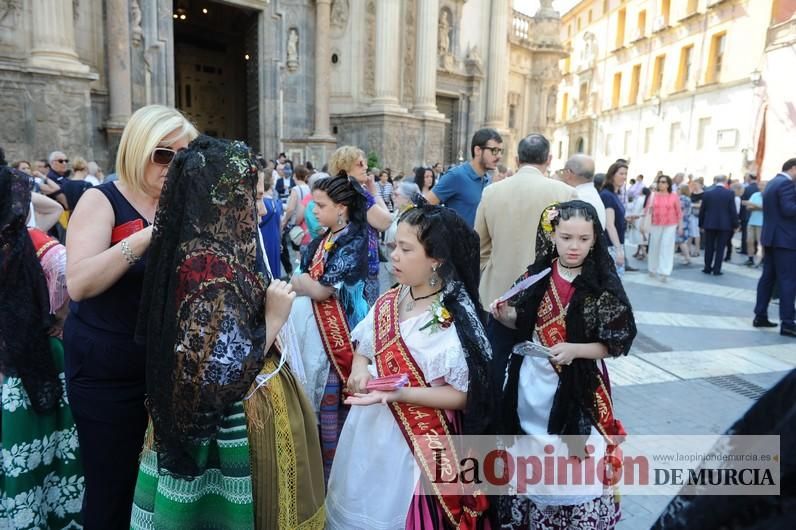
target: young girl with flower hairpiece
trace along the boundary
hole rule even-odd
[[[632,310],[617,273],[594,208],[584,201],[570,201],[549,207],[542,215],[536,241],[536,260],[522,279],[549,270],[550,274],[503,303],[495,300],[489,310],[501,323],[516,330],[516,341],[530,341],[549,350],[549,358],[514,354],[510,357],[502,404],[503,418],[502,432],[513,435],[562,435],[603,436],[610,448],[619,443],[625,433],[620,422],[614,417],[607,372],[602,358],[627,354],[636,333]],[[593,486],[566,496],[554,493],[501,497],[499,511],[501,527],[507,529],[532,528],[540,530],[579,528],[612,529],[619,520],[619,506],[610,491],[604,490],[600,481],[595,481]]]
[[[488,524],[483,514],[489,505],[485,497],[462,490],[460,495],[443,496],[426,489],[416,458],[430,464],[429,438],[439,435],[439,443],[445,444],[453,434],[483,434],[489,419],[491,394],[488,388],[487,365],[491,351],[481,323],[477,289],[478,273],[478,237],[455,212],[438,206],[420,206],[407,211],[401,216],[396,235],[396,247],[391,255],[395,276],[401,284],[383,294],[351,335],[357,346],[347,390],[352,394],[345,402],[353,406],[343,428],[329,483],[327,498],[327,529],[372,528],[391,529],[462,528],[483,528]],[[391,390],[367,390],[373,377],[408,377],[408,385]],[[373,488],[374,481],[390,480],[390,488]]]
[[[300,274],[293,276],[291,283],[298,296],[291,312],[307,377],[306,391],[319,417],[325,478],[329,474],[347,409],[342,402],[342,390],[349,376],[353,353],[348,332],[359,323],[369,310],[366,294],[366,284],[368,280],[368,236],[366,218],[366,200],[363,189],[352,179],[346,176],[338,176],[317,181],[313,188],[314,213],[320,224],[326,228],[324,234],[312,241],[303,256]]]

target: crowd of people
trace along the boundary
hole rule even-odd
[[[44,179],[0,162],[0,375],[2,379],[2,495],[0,518],[15,528],[160,529],[333,528],[613,528],[622,516],[618,497],[610,486],[599,485],[582,496],[487,496],[471,490],[443,494],[433,484],[430,439],[448,445],[456,434],[603,436],[614,443],[627,433],[613,412],[606,358],[628,355],[637,330],[624,284],[626,233],[646,255],[651,275],[670,276],[676,246],[687,261],[705,244],[705,271],[717,275],[741,206],[752,212],[746,223],[753,263],[763,263],[755,325],[770,326],[766,310],[773,286],[779,287],[782,334],[793,333],[793,278],[796,159],[788,161],[761,197],[747,187],[726,189],[724,176],[703,192],[699,180],[657,175],[650,191],[640,175],[627,186],[628,161],[618,160],[601,176],[588,155],[574,155],[559,173],[550,173],[550,144],[542,134],[530,134],[517,144],[516,173],[502,166],[503,138],[493,129],[479,129],[470,140],[470,161],[448,169],[419,167],[406,177],[368,166],[367,155],[355,145],[338,148],[319,172],[309,162],[295,166],[282,153],[273,161],[254,154],[244,143],[203,136],[178,110],[152,104],[133,113],[121,136],[113,180],[68,179],[66,155],[55,151]],[[70,213],[65,233],[52,230],[65,210]],[[533,344],[543,355],[522,355],[522,344]],[[381,289],[380,274],[389,274],[394,287]],[[390,488],[373,488],[374,480],[390,480]]]

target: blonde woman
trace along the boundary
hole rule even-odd
[[[368,245],[368,278],[365,284],[365,297],[370,306],[374,303],[379,293],[378,273],[379,269],[379,257],[378,252],[379,238],[378,233],[387,230],[392,223],[393,218],[380,193],[373,175],[368,175],[367,171],[368,167],[364,151],[354,146],[344,146],[339,148],[333,153],[329,163],[329,175],[334,176],[349,176],[356,180],[367,201]]]
[[[76,157],[72,163],[72,168],[73,170],[72,174],[69,178],[72,180],[85,180],[88,175],[88,163],[84,158],[80,157]]]
[[[147,421],[144,373],[145,348],[134,341],[147,252],[152,236],[152,226],[168,168],[177,151],[186,147],[199,133],[178,110],[152,104],[133,113],[123,132],[116,158],[117,182],[109,182],[86,191],[71,218],[67,238],[67,287],[72,300],[71,311],[64,328],[65,370],[68,396],[73,410],[85,472],[84,524],[88,528],[129,528],[138,463]]]

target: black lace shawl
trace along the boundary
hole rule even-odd
[[[609,356],[627,355],[637,332],[631,306],[608,251],[605,237],[599,227],[595,244],[584,262],[581,274],[573,281],[574,290],[565,318],[568,343],[600,342],[607,345]],[[598,418],[594,394],[599,384],[598,368],[592,360],[577,359],[561,370],[548,425],[548,434],[571,435],[589,435],[593,418]],[[538,308],[551,280],[549,275],[508,302],[517,309],[517,341],[530,340],[536,323]],[[509,434],[522,434],[517,409],[519,371],[524,357],[512,354],[509,363],[506,384],[504,389],[503,432]],[[542,215],[537,233],[536,260],[518,281],[552,266],[557,254],[550,233],[545,230],[547,210]],[[563,208],[567,206],[585,210],[598,227],[597,214],[592,205],[582,201],[571,201],[555,206]]]
[[[780,435],[780,446],[783,456],[780,463],[780,476],[773,479],[780,483],[780,495],[721,496],[717,495],[678,495],[668,505],[651,528],[657,530],[713,529],[780,530],[791,530],[796,527],[796,461],[793,457],[793,449],[796,445],[796,370],[792,370],[753,405],[725,434],[730,435]],[[736,454],[733,446],[716,448],[719,454],[726,455]],[[745,437],[745,444],[749,443],[750,437]],[[752,448],[744,447],[745,454]]]
[[[52,410],[58,403],[62,390],[52,356],[47,332],[53,322],[50,312],[49,294],[45,277],[26,226],[30,206],[33,183],[27,174],[3,166],[0,170],[0,372],[20,377],[23,386],[29,397],[34,411],[41,413]]]
[[[265,331],[264,310],[266,279],[257,270],[256,169],[246,144],[200,136],[176,156],[169,171],[156,216],[144,282],[137,337],[145,341],[147,350],[147,402],[154,429],[154,446],[158,454],[158,467],[178,477],[195,477],[203,471],[192,456],[192,449],[215,436],[228,407],[242,398],[262,367],[265,357]]]
[[[329,287],[341,286],[336,293],[346,315],[351,330],[367,315],[369,308],[364,291],[368,273],[368,227],[366,223],[352,221],[344,232],[337,239],[328,253],[323,274],[318,281],[323,285]],[[317,250],[319,246],[328,233],[328,229],[322,235],[312,240],[302,255],[301,270],[308,271]]]

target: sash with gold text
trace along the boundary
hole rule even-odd
[[[405,403],[392,402],[390,408],[431,489],[449,522],[457,529],[474,529],[479,516],[488,508],[487,498],[480,494],[466,494],[461,488],[461,494],[454,495],[442,494],[438,483],[456,484],[460,478],[459,459],[452,439],[453,429],[443,410]],[[399,288],[385,292],[377,301],[374,308],[375,363],[380,377],[405,373],[409,378],[409,388],[428,387],[423,374],[400,335],[398,312],[398,298]]]
[[[344,385],[350,375],[354,352],[347,320],[345,313],[338,299],[333,295],[323,301],[312,301],[313,312],[327,356]],[[320,279],[325,269],[325,263],[326,253],[325,246],[331,234],[329,234],[321,242],[313,257],[308,273],[316,281]]]

